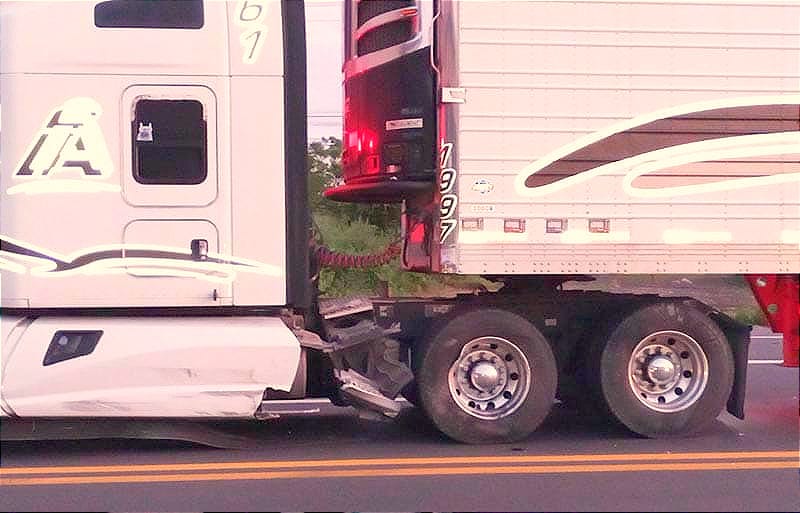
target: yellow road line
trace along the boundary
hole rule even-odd
[[[691,463],[599,464],[567,465],[511,466],[428,467],[323,470],[222,473],[180,474],[138,474],[118,475],[8,478],[0,478],[0,485],[5,486],[131,483],[151,483],[295,479],[382,477],[439,476],[516,474],[601,473],[657,471],[715,471],[795,469],[800,468],[800,462],[795,459],[779,461],[738,461]]]
[[[189,471],[200,470],[222,470],[302,468],[426,465],[514,464],[579,462],[584,463],[616,461],[725,460],[736,460],[788,458],[800,458],[799,451],[750,451],[744,452],[649,453],[617,454],[541,455],[436,457],[394,458],[373,458],[306,460],[220,462],[174,464],[154,464],[95,466],[12,467],[4,468],[0,466],[0,477],[12,475],[147,472]]]

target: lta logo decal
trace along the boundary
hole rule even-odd
[[[72,98],[51,113],[32,142],[21,162],[17,165],[14,178],[20,182],[6,190],[9,195],[21,193],[32,194],[78,192],[119,192],[120,186],[106,181],[113,172],[113,166],[104,137],[98,123],[102,110],[99,104],[91,98]]]

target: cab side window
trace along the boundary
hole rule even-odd
[[[205,120],[202,103],[195,100],[162,100],[142,99],[137,102],[135,108],[135,118],[132,125],[133,143],[133,165],[134,177],[137,182],[147,185],[196,185],[205,181],[208,174],[207,149],[207,124]]]
[[[172,29],[201,29],[204,24],[203,0],[108,0],[96,4],[94,11],[94,18],[95,26],[101,28],[149,28]]]

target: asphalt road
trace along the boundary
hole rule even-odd
[[[581,418],[576,412],[558,404],[544,425],[527,441],[513,445],[465,446],[444,439],[411,407],[390,424],[359,419],[352,410],[318,404],[321,413],[302,418],[286,418],[264,423],[230,423],[213,427],[222,430],[239,449],[215,449],[188,443],[145,440],[95,440],[48,442],[3,442],[0,457],[0,511],[38,510],[171,511],[241,510],[410,511],[612,510],[679,511],[800,510],[798,435],[798,370],[778,366],[780,342],[764,331],[758,332],[752,346],[745,422],[724,414],[706,431],[697,437],[672,440],[639,439],[621,430]]]

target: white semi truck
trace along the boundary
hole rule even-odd
[[[388,416],[398,414],[400,393],[419,405],[444,434],[468,443],[518,440],[536,430],[558,397],[593,408],[643,436],[670,436],[699,430],[724,409],[743,417],[749,329],[694,299],[562,290],[561,283],[599,274],[666,273],[735,273],[748,275],[771,323],[787,337],[787,364],[797,352],[797,279],[800,257],[800,5],[787,2],[515,1],[345,0],[344,184],[326,193],[335,200],[404,203],[401,265],[413,271],[479,274],[505,282],[500,292],[453,298],[375,300],[373,321],[333,326],[319,316],[315,279],[328,254],[311,245],[307,196],[304,9],[301,0],[72,1],[0,3],[0,102],[5,123],[0,138],[0,307],[0,415],[9,418],[270,418],[292,410],[291,400],[318,396]]]

